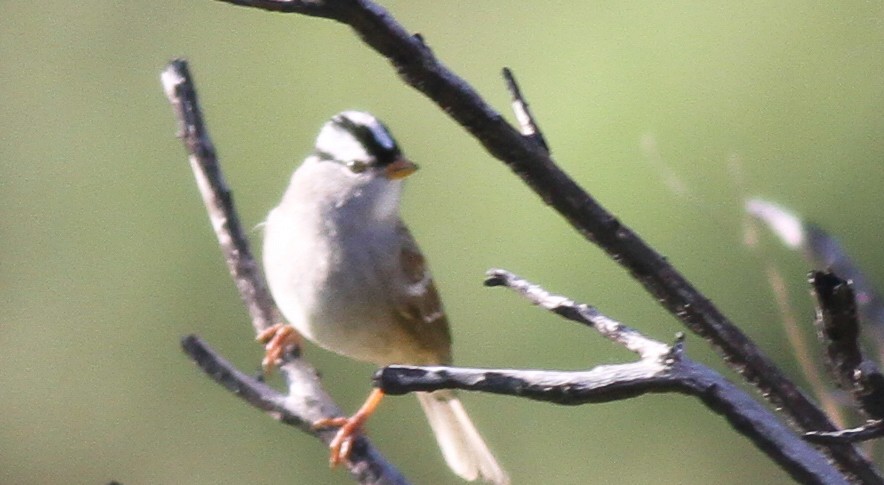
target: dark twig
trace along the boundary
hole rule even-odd
[[[268,327],[281,319],[256,264],[241,226],[202,116],[195,89],[185,60],[174,60],[162,72],[162,82],[179,124],[179,135],[184,142],[197,183],[233,279],[250,314],[256,332]],[[325,418],[341,416],[340,410],[322,388],[315,370],[307,361],[295,355],[289,355],[279,369],[287,383],[289,392],[286,397],[235,369],[195,337],[187,337],[181,342],[185,352],[212,378],[254,406],[289,424],[295,425],[320,439],[327,445],[334,435],[327,432],[314,432],[309,424]],[[347,467],[354,480],[363,484],[407,485],[407,481],[366,439],[362,438],[351,454]]]
[[[485,102],[471,86],[444,66],[420,38],[415,38],[384,9],[368,0],[304,1],[272,1],[220,0],[226,2],[272,10],[283,10],[331,18],[348,25],[371,47],[388,59],[405,82],[423,93],[473,135],[491,155],[503,162],[587,239],[602,248],[612,259],[625,267],[656,300],[694,332],[703,337],[723,356],[725,361],[804,430],[835,430],[827,416],[738,328],[664,258],[603,207],[555,164],[547,151],[507,123],[500,114]],[[867,483],[884,484],[884,480],[865,457],[850,445],[831,445],[829,451],[842,470]],[[318,10],[311,13],[308,5]]]
[[[512,108],[520,127],[521,133],[525,136],[531,138],[546,151],[549,153],[550,149],[522,93],[513,73],[509,68],[505,67],[502,72],[507,88],[512,97]]]
[[[771,202],[758,198],[746,200],[746,211],[766,224],[787,247],[800,251],[813,267],[831,270],[842,278],[851,281],[856,297],[857,308],[866,328],[871,330],[879,350],[879,355],[884,355],[884,302],[884,298],[872,283],[870,278],[852,259],[838,239],[819,226],[808,221],[787,209]]]
[[[566,318],[590,326],[607,338],[639,354],[640,360],[633,363],[599,366],[587,371],[574,372],[498,369],[475,369],[444,367],[389,366],[375,374],[375,385],[392,394],[420,391],[431,391],[450,388],[515,396],[559,404],[572,405],[620,400],[651,393],[674,392],[698,397],[713,411],[723,415],[732,426],[751,440],[800,483],[848,483],[840,472],[829,464],[825,456],[807,443],[781,422],[778,417],[715,371],[684,357],[681,339],[673,347],[652,339],[604,315],[594,308],[548,292],[542,288],[504,270],[491,270],[486,281],[489,286],[506,286],[535,304]]]
[[[851,392],[863,413],[871,419],[884,419],[884,377],[874,362],[864,358],[859,344],[860,328],[856,300],[851,284],[831,272],[814,271],[808,276],[817,304],[817,315],[816,324],[819,336],[824,346],[828,366],[839,386]]]
[[[575,405],[622,400],[653,392],[672,392],[680,390],[682,375],[672,375],[671,363],[642,360],[633,363],[599,366],[590,370],[578,372],[500,369],[480,369],[440,366],[422,367],[394,365],[383,368],[375,374],[375,385],[388,394],[399,395],[413,392],[455,389],[513,396],[562,405]]]
[[[315,420],[327,415],[317,411],[321,407],[312,407],[305,412],[304,403],[315,397],[297,393],[301,390],[296,386],[289,395],[285,395],[237,369],[213,350],[198,337],[191,335],[182,339],[182,348],[197,364],[203,371],[219,384],[254,407],[263,411],[278,421],[296,427],[302,431],[315,436],[328,446],[337,431],[331,428],[316,429],[311,425]],[[368,441],[364,436],[358,436],[354,443],[349,471],[358,484],[389,484],[408,485],[405,480]],[[319,386],[318,379],[314,376],[315,386]],[[295,406],[293,401],[302,401]],[[327,395],[320,398],[327,399]]]
[[[856,296],[856,304],[859,313],[868,328],[874,332],[879,347],[884,347],[884,299],[872,283],[867,275],[851,258],[837,239],[817,225],[804,222],[803,226],[805,233],[804,253],[807,258],[814,263],[814,267],[829,269],[844,279],[851,281],[851,285]]]
[[[865,441],[884,437],[884,420],[874,420],[860,427],[828,432],[809,432],[804,435],[808,441],[819,443],[831,443],[836,442],[840,443]]]
[[[223,0],[227,3],[271,11],[287,13],[296,13],[310,16],[326,18],[335,18],[341,14],[334,10],[334,2],[329,2],[322,0]]]
[[[310,422],[306,421],[302,416],[291,413],[285,406],[286,396],[275,389],[251,376],[238,370],[229,362],[212,349],[199,337],[195,335],[189,335],[181,339],[182,349],[203,371],[219,384],[254,407],[264,411],[272,417],[284,423],[297,427],[303,431],[313,435],[319,435],[319,431],[313,429]]]

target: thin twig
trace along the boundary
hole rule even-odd
[[[871,339],[877,347],[877,356],[879,361],[884,360],[884,298],[874,285],[871,279],[847,253],[842,245],[837,239],[817,225],[802,221],[805,234],[805,242],[802,249],[805,257],[812,263],[814,268],[829,269],[844,279],[850,281],[854,293],[858,312]]]
[[[219,384],[254,407],[264,411],[273,418],[290,425],[295,426],[307,433],[318,436],[320,431],[313,428],[310,422],[304,420],[302,416],[291,413],[285,406],[286,396],[270,386],[239,370],[210,347],[199,337],[195,335],[189,335],[181,339],[182,349],[203,371]]]
[[[831,272],[814,271],[808,276],[817,304],[817,316],[816,323],[819,337],[825,348],[828,367],[839,386],[851,392],[861,411],[871,419],[884,419],[884,377],[874,362],[864,357],[859,343],[860,329],[856,299],[851,284]]]
[[[281,319],[253,257],[233,204],[231,193],[224,179],[215,151],[204,122],[193,82],[186,61],[179,59],[171,62],[163,72],[161,78],[165,92],[172,106],[179,124],[179,136],[183,140],[200,191],[232,277],[249,312],[256,333]],[[181,342],[185,352],[212,378],[250,403],[289,424],[293,424],[319,438],[327,445],[333,437],[329,432],[314,432],[309,424],[325,418],[341,416],[342,412],[322,388],[314,368],[296,352],[288,356],[279,368],[288,386],[288,395],[283,397],[270,391],[268,387],[238,371],[194,337],[187,337]],[[407,481],[364,437],[351,454],[346,466],[356,482],[363,484],[406,485]]]
[[[334,2],[329,2],[322,0],[223,0],[227,3],[271,11],[287,13],[296,13],[310,16],[326,18],[333,18],[341,13],[336,13],[334,7]]]
[[[214,145],[207,130],[186,60],[173,60],[162,73],[161,78],[166,95],[174,110],[178,124],[178,137],[182,139],[189,156],[189,161],[227,266],[251,318],[256,334],[281,320],[251,252],[249,244],[234,208],[233,197],[221,170]]]
[[[315,429],[312,424],[320,413],[312,412],[304,413],[299,406],[293,406],[293,401],[307,401],[313,397],[300,394],[285,395],[237,369],[212,349],[197,336],[191,335],[182,339],[182,348],[208,376],[238,397],[282,423],[297,427],[302,431],[318,438],[327,445],[332,441],[337,431],[330,428]],[[360,484],[388,484],[407,485],[407,483],[392,467],[369,442],[364,436],[359,435],[354,442],[351,454],[360,457],[347,466],[353,478]],[[318,379],[314,375],[313,379],[318,387]]]
[[[837,239],[817,225],[810,223],[804,223],[806,238],[804,250],[807,258],[815,263],[815,267],[830,269],[843,278],[852,282],[852,286],[856,295],[858,311],[868,327],[877,332],[878,344],[883,345],[880,341],[884,339],[884,298],[872,284],[871,279],[847,253],[842,245]]]
[[[636,330],[624,325],[604,315],[593,307],[583,304],[579,304],[563,296],[551,294],[541,287],[502,269],[491,269],[486,273],[485,286],[504,286],[516,292],[532,303],[567,319],[590,326],[607,338],[638,354],[643,360],[662,360],[673,350],[670,346],[646,337]]]
[[[521,129],[521,133],[525,136],[531,138],[545,150],[549,153],[550,149],[532,113],[526,100],[523,96],[514,75],[510,69],[506,67],[501,71],[507,87],[512,97],[512,108]]]
[[[723,356],[725,361],[804,430],[835,430],[834,426],[823,412],[735,325],[664,258],[602,206],[556,165],[546,150],[511,126],[467,83],[439,62],[421,38],[414,37],[383,8],[367,0],[337,0],[333,2],[220,0],[225,2],[278,11],[285,10],[335,19],[352,27],[364,42],[388,59],[405,82],[423,93],[473,135],[491,155],[503,162],[587,239],[605,250],[612,259],[624,266],[656,300],[694,332],[706,339]],[[841,469],[867,483],[884,484],[884,480],[870,462],[851,446],[832,445],[829,450]],[[319,12],[310,12],[307,6],[327,6]]]
[[[828,415],[839,428],[844,427],[845,419],[842,409],[831,388],[826,386],[828,382],[824,377],[823,372],[818,360],[812,357],[809,339],[812,343],[812,337],[805,338],[805,328],[799,325],[795,310],[790,302],[787,286],[778,267],[772,262],[764,258],[765,273],[781,318],[780,320],[796,360],[809,384],[821,405]]]
[[[589,326],[605,337],[639,354],[639,362],[599,366],[587,371],[574,372],[500,369],[475,369],[444,367],[389,366],[376,373],[374,384],[390,394],[445,389],[457,389],[515,396],[541,401],[570,405],[615,401],[651,393],[676,392],[697,397],[713,411],[724,416],[733,427],[752,441],[774,461],[779,464],[798,482],[823,484],[848,483],[838,470],[831,465],[823,454],[816,450],[781,422],[779,418],[741,389],[713,370],[689,359],[684,354],[681,338],[673,347],[649,338],[639,332],[604,315],[593,307],[575,302],[567,297],[556,295],[509,272],[497,269],[489,272],[485,283],[491,286],[506,286],[536,305],[563,317]]]
[[[747,213],[765,223],[787,248],[800,251],[812,267],[831,270],[844,279],[851,281],[856,297],[856,305],[861,318],[870,332],[878,350],[879,361],[884,359],[884,298],[872,283],[870,278],[849,255],[839,240],[819,226],[806,220],[789,209],[760,198],[749,198],[745,204]]]
[[[859,427],[829,432],[809,432],[804,435],[808,441],[819,443],[827,443],[838,442],[838,443],[867,441],[884,437],[884,420],[873,420],[864,425]]]
[[[684,377],[672,374],[671,363],[642,360],[632,363],[599,366],[590,370],[582,372],[502,369],[484,369],[438,366],[421,367],[394,365],[383,368],[375,374],[375,385],[388,394],[399,395],[414,392],[428,392],[443,389],[453,389],[513,396],[562,405],[577,405],[621,400],[655,392],[675,392],[682,384],[678,381]]]

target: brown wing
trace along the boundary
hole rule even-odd
[[[396,305],[396,318],[402,329],[421,351],[423,362],[412,362],[412,364],[449,364],[451,360],[451,339],[448,322],[439,296],[425,261],[414,239],[405,225],[400,222],[398,228],[402,243],[400,257],[402,278],[410,290],[403,293]]]

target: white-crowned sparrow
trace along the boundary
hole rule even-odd
[[[304,336],[327,350],[382,366],[392,364],[434,365],[451,363],[449,326],[423,255],[398,214],[403,179],[418,168],[404,157],[387,128],[371,114],[349,110],[335,116],[322,127],[315,144],[315,150],[294,173],[280,204],[270,212],[264,228],[263,262],[271,293],[286,319]],[[453,391],[429,393],[417,393],[447,463],[455,473],[468,480],[480,478],[502,485],[509,480],[476,430]],[[361,410],[351,418],[332,421],[341,428],[332,446],[332,462],[346,458],[353,434],[359,429],[384,394],[376,389]]]

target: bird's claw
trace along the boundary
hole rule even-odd
[[[334,467],[348,460],[350,454],[352,450],[353,442],[361,431],[366,420],[367,416],[357,414],[351,417],[340,417],[323,419],[318,421],[313,424],[313,429],[320,429],[336,427],[339,428],[335,436],[329,444],[330,455],[329,460],[330,467]]]
[[[281,363],[284,356],[299,347],[301,343],[300,335],[291,325],[287,325],[282,323],[278,323],[262,331],[257,335],[256,340],[261,343],[265,344],[265,355],[261,363],[264,373],[269,375],[273,367]]]

